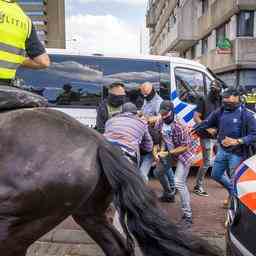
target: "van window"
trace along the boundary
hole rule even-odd
[[[108,96],[107,95],[107,88],[111,83],[116,82],[122,82],[125,86],[129,100],[135,104],[136,104],[139,109],[142,107],[144,101],[140,92],[139,88],[141,84],[147,81],[152,83],[154,87],[160,94],[162,96],[168,95],[168,92],[170,84],[168,80],[170,79],[169,62],[160,62],[152,60],[129,59],[123,58],[107,58],[102,57],[100,61],[100,66],[103,71],[104,97]]]
[[[160,66],[160,84],[159,93],[161,97],[165,100],[169,100],[170,98],[171,85],[170,76],[170,64],[159,64]]]
[[[168,98],[170,89],[170,71],[169,62],[161,62],[154,60],[147,60],[120,58],[115,58],[99,56],[79,56],[54,54],[50,56],[52,63],[49,69],[32,71],[24,68],[20,68],[17,73],[17,82],[25,88],[38,93],[46,97],[52,105],[65,106],[70,105],[70,107],[76,105],[87,107],[97,106],[101,100],[107,96],[107,87],[114,82],[123,82],[126,88],[128,98],[140,108],[144,102],[139,90],[139,86],[143,83],[147,81],[152,83],[154,87],[160,94],[164,98]]]
[[[191,69],[185,68],[176,68],[175,71],[175,75],[177,92],[179,96],[180,100],[190,103],[196,103],[197,98],[204,95],[204,81],[203,74],[199,71]]]
[[[85,58],[79,56],[57,55],[51,55],[51,65],[48,69],[42,70],[32,70],[21,68],[18,69],[16,78],[18,85],[26,89],[39,94],[47,98],[50,103],[54,106],[72,107],[76,106],[83,107],[94,107],[98,105],[101,99],[102,93],[102,72],[99,67],[95,63],[91,63]]]
[[[210,78],[206,75],[205,75],[206,89],[206,94],[210,91],[210,87],[212,82],[212,80],[210,80]]]

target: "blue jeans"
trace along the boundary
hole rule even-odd
[[[188,218],[192,218],[192,212],[190,200],[190,194],[187,185],[187,180],[190,169],[190,166],[186,166],[180,161],[178,161],[177,164],[175,175],[175,181],[176,187],[180,195],[181,207],[183,212],[183,216]]]
[[[235,171],[235,170],[242,161],[242,157],[226,151],[220,146],[219,145],[217,154],[213,165],[212,174],[212,178],[216,181],[224,186],[228,191],[230,195],[234,195],[233,178]],[[227,172],[231,178],[229,178],[226,174],[225,176],[225,172]]]
[[[142,177],[145,182],[146,183],[147,183],[149,179],[148,180],[148,175],[154,160],[153,157],[152,153],[148,153],[148,154],[141,156],[142,163],[141,164],[139,172],[140,171],[141,178]]]
[[[175,194],[175,183],[174,174],[170,164],[170,160],[169,157],[161,158],[161,159],[159,163],[158,162],[156,168],[154,171],[155,176],[158,178],[164,190],[164,195],[169,196],[171,196]]]

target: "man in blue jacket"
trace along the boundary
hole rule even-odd
[[[256,140],[256,124],[255,113],[244,107],[240,102],[240,98],[239,91],[229,88],[222,93],[222,107],[213,112],[210,116],[197,127],[196,131],[200,133],[206,130],[212,134],[217,133],[218,143],[219,143],[218,150],[213,166],[212,175],[213,178],[227,189],[230,195],[234,194],[232,180],[236,167],[245,159],[249,157],[248,153],[248,149]],[[229,177],[225,175],[225,171],[229,171]]]

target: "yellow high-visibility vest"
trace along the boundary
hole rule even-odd
[[[245,103],[250,104],[256,104],[256,94],[254,93],[248,93],[245,97]]]
[[[29,38],[32,28],[32,24],[30,19],[23,11],[18,5],[10,0],[0,0],[0,79],[13,79],[16,74],[16,70],[21,63],[25,60],[26,51],[25,50],[25,41]]]

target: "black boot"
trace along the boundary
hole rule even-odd
[[[174,203],[175,201],[175,195],[168,195],[164,194],[160,197],[159,198],[160,203],[161,202],[170,203]]]

